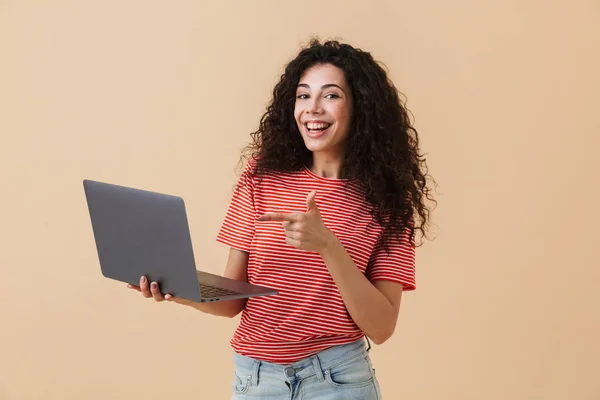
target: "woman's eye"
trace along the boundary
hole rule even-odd
[[[330,99],[334,98],[338,98],[340,97],[336,94],[332,93],[325,96],[325,97]]]
[[[308,95],[304,94],[301,94],[297,95],[297,98],[300,99],[307,99],[308,97]]]

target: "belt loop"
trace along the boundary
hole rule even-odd
[[[313,365],[313,367],[315,370],[316,375],[320,382],[322,382],[325,380],[320,362],[317,355],[316,355],[312,357],[311,357]]]
[[[255,360],[253,367],[252,381],[252,385],[256,387],[257,385],[258,387],[259,372],[261,361],[259,360]]]
[[[369,336],[365,336],[366,339],[368,344],[368,348],[366,349],[367,353],[370,352],[371,348],[371,344],[368,337]]]

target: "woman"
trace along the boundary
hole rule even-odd
[[[383,70],[369,53],[335,41],[320,43],[314,40],[290,62],[273,92],[273,99],[242,157],[248,159],[216,240],[231,247],[224,276],[278,289],[279,295],[231,301],[199,304],[162,294],[155,281],[150,286],[143,276],[138,287],[131,287],[158,301],[167,300],[183,304],[214,315],[232,317],[242,313],[240,323],[231,341],[235,362],[233,399],[381,399],[379,387],[364,340],[365,336],[377,344],[383,344],[394,333],[403,291],[415,290],[415,231],[425,234],[430,212],[424,201],[429,198],[424,160],[419,153],[418,138],[399,99],[397,91]]]

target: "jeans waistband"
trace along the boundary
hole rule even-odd
[[[236,366],[254,372],[254,375],[258,375],[259,369],[261,374],[266,373],[280,375],[289,379],[302,379],[316,374],[322,378],[323,371],[342,363],[347,362],[355,358],[363,357],[367,357],[368,354],[364,339],[362,338],[354,342],[347,344],[334,346],[324,350],[313,356],[304,359],[292,364],[281,365],[254,359],[234,352],[234,361]]]

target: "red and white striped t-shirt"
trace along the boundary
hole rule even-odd
[[[267,212],[306,212],[306,196],[313,190],[317,191],[316,202],[325,224],[339,239],[361,272],[366,273],[369,280],[387,280],[401,283],[406,291],[415,290],[415,248],[408,240],[408,230],[401,242],[391,241],[388,255],[379,241],[382,230],[369,213],[370,207],[358,187],[343,180],[319,177],[307,168],[291,173],[273,173],[260,177],[248,177],[247,172],[255,165],[253,159],[247,165],[235,188],[226,216],[216,240],[249,254],[248,269],[248,282],[280,290],[278,295],[249,298],[241,316],[240,323],[231,340],[232,348],[240,354],[272,363],[289,364],[313,355],[329,347],[352,342],[364,336],[347,311],[339,291],[319,254],[296,249],[286,243],[282,222],[257,222],[258,217]]]

